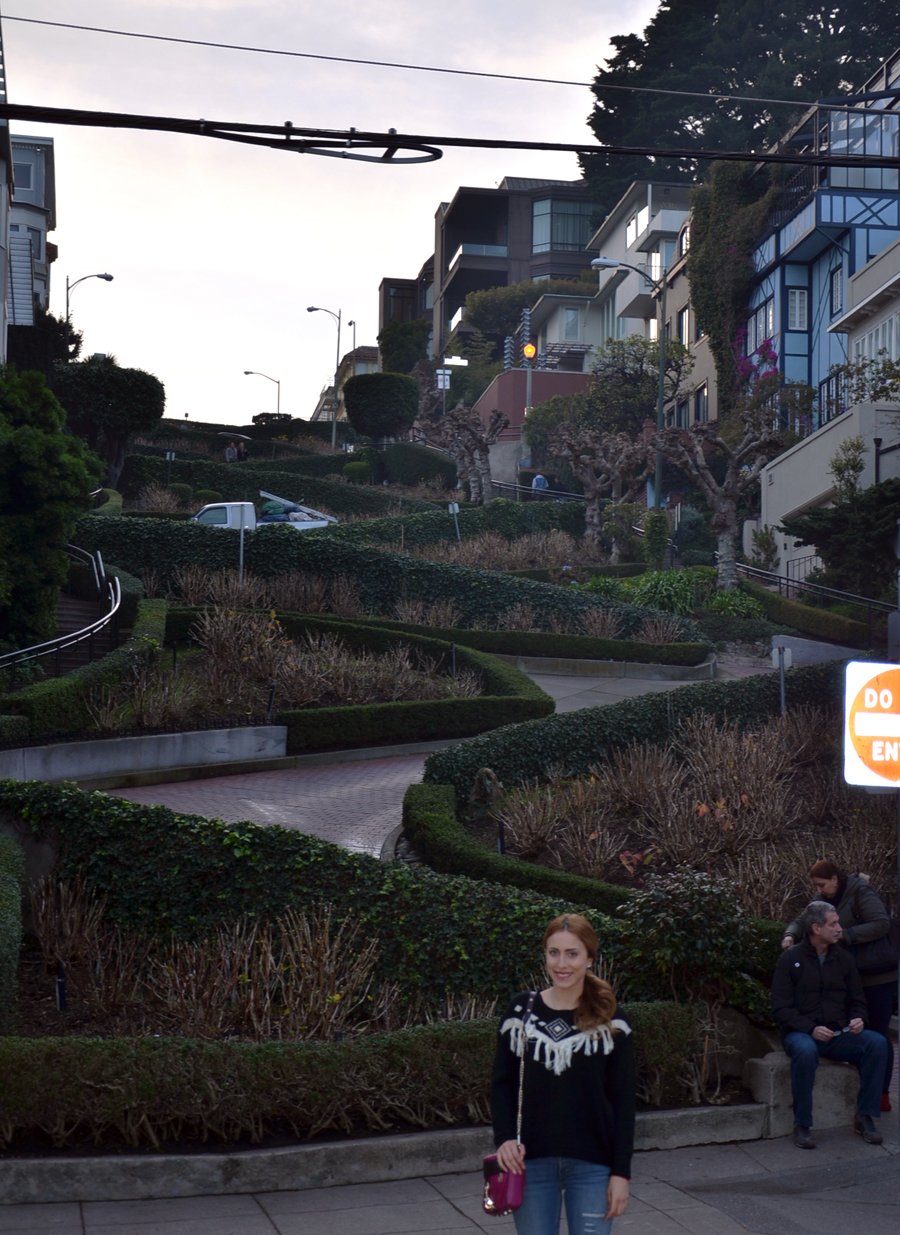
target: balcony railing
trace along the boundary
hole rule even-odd
[[[502,245],[463,243],[458,248],[451,259],[448,268],[452,268],[462,256],[489,257],[499,257],[504,258],[508,256],[508,246]]]

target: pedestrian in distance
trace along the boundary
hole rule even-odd
[[[803,916],[804,939],[781,952],[775,967],[771,991],[772,1011],[783,1037],[784,1049],[790,1058],[794,1119],[794,1144],[801,1149],[814,1149],[813,1127],[813,1091],[820,1058],[854,1064],[861,1074],[853,1129],[867,1143],[877,1145],[883,1140],[879,1127],[880,1097],[888,1046],[884,1037],[865,1026],[868,1010],[857,968],[848,949],[839,946],[843,929],[835,907],[822,899],[809,903]]]
[[[818,896],[833,905],[838,914],[842,930],[841,945],[854,949],[856,945],[868,944],[884,938],[890,930],[891,922],[885,905],[865,875],[848,873],[828,858],[812,863],[808,873]],[[891,1111],[889,1086],[893,1070],[894,1052],[888,1029],[898,996],[897,966],[895,962],[880,972],[860,974],[868,1011],[866,1022],[868,1028],[885,1036],[888,1052],[880,1100],[881,1112]],[[786,950],[803,938],[802,922],[796,920],[787,925],[781,947]]]
[[[542,473],[538,472],[533,477],[531,486],[532,490],[533,500],[542,500],[547,496],[547,492],[549,488],[549,483],[546,477]]]
[[[589,921],[579,914],[568,914],[553,919],[544,931],[542,950],[549,985],[538,992],[517,994],[500,1022],[491,1089],[492,1118],[499,1167],[514,1174],[526,1171],[523,1203],[514,1215],[517,1235],[558,1235],[563,1202],[570,1235],[610,1235],[613,1220],[624,1212],[628,1203],[635,1116],[635,1089],[631,1027],[619,1008],[612,987],[590,971],[598,955],[598,938]],[[523,1058],[521,1137],[516,1136],[520,1062]]]
[[[225,449],[224,456],[227,463],[235,462],[237,459],[237,449],[234,441],[229,441],[229,442]]]
[[[245,462],[248,458],[248,452],[245,443],[242,441],[238,441],[236,448],[236,462]]]

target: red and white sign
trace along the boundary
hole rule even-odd
[[[845,681],[844,778],[848,784],[900,788],[900,665],[852,661],[847,664]]]

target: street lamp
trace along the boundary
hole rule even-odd
[[[339,373],[340,366],[341,309],[336,313],[326,308],[318,306],[308,306],[307,312],[311,313],[318,311],[326,312],[335,320],[337,328],[337,342],[333,400],[332,405],[332,449],[336,450],[337,434],[336,426],[337,422]]]
[[[276,410],[277,414],[280,413],[280,380],[273,378],[266,374],[256,371],[249,371],[245,370],[243,375],[254,375],[261,376],[274,383],[277,388],[277,395]]]
[[[353,328],[352,345],[352,354],[354,358],[354,366],[355,364],[356,338],[356,329],[357,323],[353,320],[349,320],[347,325]]]
[[[69,307],[71,291],[80,283],[88,279],[97,278],[109,282],[113,281],[114,276],[109,273],[96,273],[83,276],[70,283],[68,275],[66,278],[66,321],[69,322],[70,312],[70,307]]]
[[[658,366],[656,421],[657,434],[661,433],[664,427],[665,382],[666,362],[666,310],[667,272],[663,271],[661,279],[655,279],[643,268],[618,259],[601,256],[591,261],[591,267],[598,270],[607,269],[626,268],[640,275],[658,294],[657,304]],[[659,510],[661,506],[662,472],[662,454],[657,443],[655,454],[654,483],[654,509]]]

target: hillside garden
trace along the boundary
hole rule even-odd
[[[7,695],[0,709],[37,736],[61,721],[73,727],[182,723],[195,709],[268,710],[289,726],[289,748],[481,733],[429,758],[425,784],[409,789],[404,823],[423,865],[382,864],[292,832],[177,815],[65,786],[0,782],[0,822],[58,857],[53,877],[33,888],[19,1006],[14,999],[21,850],[0,845],[0,1010],[13,1034],[0,1039],[0,1059],[10,1082],[0,1097],[0,1134],[7,1147],[160,1146],[194,1139],[226,1142],[480,1122],[486,1118],[486,1079],[494,1043],[494,1002],[535,979],[534,938],[560,907],[585,908],[601,930],[604,968],[626,999],[637,1030],[641,1099],[655,1106],[717,1097],[710,1047],[725,1003],[764,1016],[764,981],[778,946],[751,855],[789,891],[788,862],[798,868],[847,804],[816,764],[830,721],[814,712],[834,689],[828,670],[792,675],[800,714],[779,723],[769,677],[755,685],[708,683],[593,712],[554,717],[542,691],[486,651],[697,664],[710,653],[703,572],[645,573],[627,581],[592,570],[581,553],[577,506],[498,503],[460,511],[461,541],[443,509],[371,518],[312,534],[276,528],[247,539],[243,575],[236,568],[236,537],[177,519],[97,514],[82,518],[74,538],[141,582],[131,642],[88,672]],[[287,471],[295,492],[259,476],[246,484],[309,499],[304,474]],[[810,735],[794,762],[774,761],[787,735]],[[57,1011],[52,990],[62,973],[69,1005]],[[778,871],[768,848],[793,845]],[[509,853],[495,852],[497,824],[503,825]],[[881,837],[879,817],[870,814],[866,837]],[[723,768],[712,752],[720,740],[729,752]],[[796,789],[805,813],[785,809]],[[766,622],[725,612],[724,622]]]

